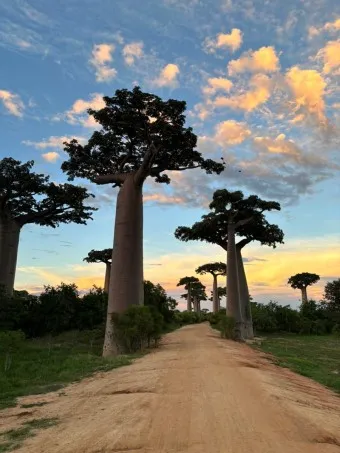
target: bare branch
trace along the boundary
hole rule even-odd
[[[150,173],[151,168],[156,156],[159,151],[161,147],[160,146],[156,147],[153,142],[152,142],[150,146],[145,154],[143,161],[135,176],[135,181],[137,185],[141,184]]]

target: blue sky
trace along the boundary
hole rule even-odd
[[[48,173],[54,181],[66,181],[59,167],[66,156],[62,149],[63,139],[74,137],[86,140],[95,130],[85,111],[89,107],[100,108],[102,95],[112,95],[117,88],[131,88],[136,84],[165,98],[183,99],[187,101],[187,120],[199,137],[198,148],[206,157],[219,159],[223,155],[229,166],[222,176],[212,177],[195,170],[172,175],[173,185],[165,188],[150,181],[145,187],[145,277],[156,283],[160,283],[173,295],[181,294],[175,285],[181,276],[194,274],[194,269],[205,262],[225,259],[223,250],[200,243],[181,243],[172,236],[177,225],[191,225],[204,213],[215,188],[223,187],[279,201],[283,210],[267,217],[285,231],[285,244],[274,250],[253,244],[244,251],[251,294],[259,301],[277,300],[283,303],[297,304],[299,294],[286,286],[287,278],[294,273],[306,271],[319,273],[323,278],[311,291],[312,296],[321,297],[324,283],[340,275],[340,250],[339,231],[340,221],[339,144],[340,6],[333,0],[286,1],[226,0],[143,0],[87,1],[71,0],[63,4],[38,0],[13,0],[0,3],[0,126],[2,133],[0,157],[11,156],[22,161],[34,159],[36,171]],[[109,187],[99,188],[84,182],[96,195],[97,211],[88,226],[66,225],[55,230],[28,225],[24,228],[21,238],[16,287],[39,291],[42,285],[74,280],[83,290],[102,283],[103,266],[86,264],[81,261],[90,249],[110,247],[112,243],[116,191]],[[211,286],[210,278],[202,278],[203,282]]]

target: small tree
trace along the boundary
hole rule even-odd
[[[192,282],[190,285],[190,305],[193,304],[194,310],[195,313],[200,314],[201,309],[200,306],[201,301],[207,300],[207,296],[205,291],[206,287],[198,280],[199,281]],[[188,293],[181,295],[182,298],[188,298]]]
[[[155,95],[142,92],[138,86],[131,91],[125,89],[116,91],[114,97],[104,97],[105,107],[97,111],[91,109],[87,110],[102,127],[100,131],[95,131],[84,147],[75,140],[64,144],[70,159],[62,164],[62,168],[71,180],[76,177],[86,178],[97,184],[113,184],[119,188],[116,206],[114,241],[112,260],[112,272],[109,291],[108,314],[103,352],[104,356],[116,353],[113,337],[111,318],[113,312],[124,312],[130,305],[143,304],[143,215],[142,192],[144,183],[147,178],[154,178],[157,183],[170,183],[170,178],[164,171],[182,171],[198,168],[204,169],[208,173],[221,173],[224,169],[224,165],[202,157],[201,153],[196,150],[197,138],[190,127],[185,127],[185,115],[186,103],[172,99],[165,101]]]
[[[189,277],[185,277],[181,278],[177,285],[178,286],[183,286],[184,284],[184,287],[187,291],[187,296],[186,294],[187,300],[187,311],[191,311],[192,309],[192,301],[191,288],[193,283],[198,282],[199,282],[199,279],[196,277],[193,276]]]
[[[329,310],[339,312],[340,314],[340,278],[331,282],[327,282],[324,289],[324,299],[327,301]]]
[[[226,264],[221,262],[215,262],[213,263],[208,263],[200,266],[194,271],[199,274],[202,275],[209,273],[213,276],[213,313],[217,313],[219,310],[219,300],[218,293],[217,276],[226,276]]]
[[[9,295],[13,293],[20,233],[25,224],[35,224],[54,228],[63,223],[69,223],[86,224],[95,208],[84,205],[85,201],[94,195],[88,194],[87,189],[69,184],[57,184],[49,182],[49,177],[32,172],[33,161],[22,163],[12,158],[3,158],[0,162],[0,286],[3,286]]]
[[[302,303],[306,303],[308,301],[307,294],[307,287],[316,283],[320,280],[320,276],[316,274],[306,272],[304,273],[297,274],[293,276],[291,276],[288,280],[288,284],[290,284],[292,288],[296,289],[300,289],[302,294]]]
[[[107,294],[109,290],[110,274],[111,272],[112,248],[107,248],[109,249],[97,250],[93,250],[93,249],[87,254],[89,255],[82,260],[85,261],[89,263],[104,263],[106,267],[104,285],[104,290]]]

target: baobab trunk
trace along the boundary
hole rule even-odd
[[[301,288],[302,296],[302,302],[303,304],[308,302],[307,293],[307,287],[303,287]]]
[[[16,222],[7,218],[0,218],[0,286],[3,286],[5,290],[9,295],[13,294],[15,278],[17,259],[21,226]]]
[[[244,329],[241,309],[240,304],[240,298],[239,285],[236,250],[235,239],[235,224],[229,222],[228,227],[228,235],[227,258],[227,270],[228,268],[227,277],[227,314],[235,319],[236,324],[235,329],[235,339],[239,340],[243,340],[243,331]]]
[[[191,288],[190,283],[188,283],[188,287],[187,300],[187,311],[192,311],[191,294]]]
[[[242,258],[241,249],[238,247],[236,247],[237,260],[238,268],[239,288],[240,294],[240,301],[244,326],[244,334],[245,338],[250,339],[254,338],[253,326],[249,293],[246,275]]]
[[[219,302],[218,291],[217,280],[217,276],[215,275],[213,275],[213,313],[217,313],[219,310]]]
[[[196,296],[195,295],[193,299],[194,311],[196,313],[198,313],[198,301]]]
[[[110,276],[111,270],[111,264],[109,263],[105,263],[106,267],[105,276],[104,286],[104,290],[107,294],[109,291]]]
[[[112,321],[112,313],[123,313],[129,306],[143,304],[143,212],[142,185],[136,185],[133,174],[127,176],[120,190],[117,198],[113,248],[110,278],[106,328],[103,351],[103,357],[118,354],[117,345],[114,336],[114,331]]]

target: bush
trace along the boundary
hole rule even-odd
[[[218,322],[217,326],[221,333],[221,337],[227,339],[234,339],[235,329],[236,324],[234,318],[231,317],[226,315],[221,314]]]
[[[132,305],[124,313],[120,314],[114,313],[112,317],[114,328],[115,341],[119,352],[123,353],[128,352],[135,352],[143,349],[147,344],[149,347],[153,339],[155,347],[158,343],[163,329],[164,319],[162,315],[156,310],[146,306]]]

